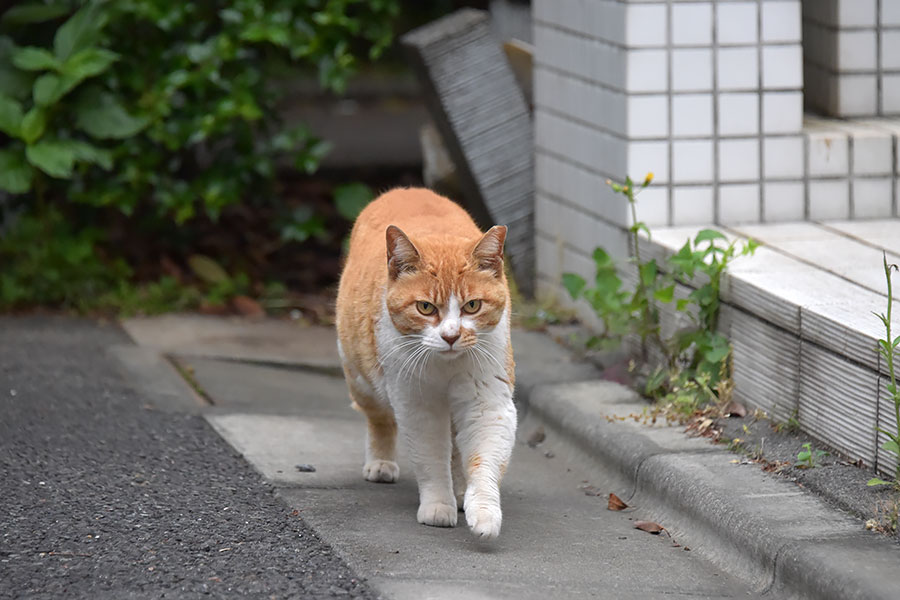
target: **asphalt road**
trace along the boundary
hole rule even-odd
[[[273,489],[197,415],[151,409],[143,392],[131,384],[109,349],[131,342],[117,326],[63,318],[0,318],[0,598],[157,598],[230,597],[288,598],[375,597],[372,591],[273,493]]]

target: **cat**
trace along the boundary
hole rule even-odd
[[[504,268],[505,226],[495,226],[483,234],[466,211],[452,201],[424,188],[397,188],[379,196],[360,213],[352,229],[348,256],[340,279],[336,316],[339,351],[353,406],[367,417],[367,440],[363,478],[373,482],[395,482],[400,474],[395,455],[398,429],[405,439],[419,489],[418,522],[435,527],[455,527],[461,509],[472,532],[482,540],[498,537],[502,519],[499,485],[513,450],[517,412],[513,403],[514,363],[510,339],[510,295]]]

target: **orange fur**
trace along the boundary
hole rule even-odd
[[[360,390],[354,390],[354,380],[360,375],[372,388],[381,370],[375,336],[375,323],[382,311],[382,302],[386,301],[394,327],[404,334],[420,330],[425,322],[438,320],[438,314],[423,316],[416,308],[416,301],[427,301],[442,309],[452,292],[464,301],[479,299],[483,305],[475,316],[478,327],[491,327],[497,324],[510,304],[508,286],[501,264],[498,271],[489,269],[497,266],[480,262],[475,249],[484,236],[466,211],[450,200],[425,189],[393,189],[370,203],[359,215],[351,233],[349,254],[341,278],[337,301],[336,324],[344,357],[345,371],[353,400],[367,415],[378,410]],[[391,224],[404,232],[419,255],[411,258],[407,248],[401,248],[399,260],[413,258],[416,270],[397,272],[394,278],[389,272],[387,230]],[[506,369],[510,388],[514,383],[514,364],[508,339]],[[461,347],[474,342],[474,332],[463,329],[459,343]]]

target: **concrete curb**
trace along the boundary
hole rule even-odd
[[[549,434],[557,435],[592,459],[615,467],[634,488],[622,498],[665,526],[680,543],[689,545],[717,565],[749,581],[758,591],[775,595],[822,600],[896,600],[900,568],[900,547],[878,535],[866,533],[859,521],[826,505],[821,499],[790,482],[769,476],[757,468],[732,464],[735,455],[701,440],[684,437],[679,428],[652,428],[629,423],[607,421],[607,414],[625,415],[643,408],[634,392],[609,381],[596,380],[573,383],[535,385],[519,390],[518,399],[524,413],[530,413],[545,422]]]

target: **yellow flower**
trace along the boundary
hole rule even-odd
[[[653,172],[648,172],[645,178],[644,185],[648,184],[653,180],[654,176]]]

